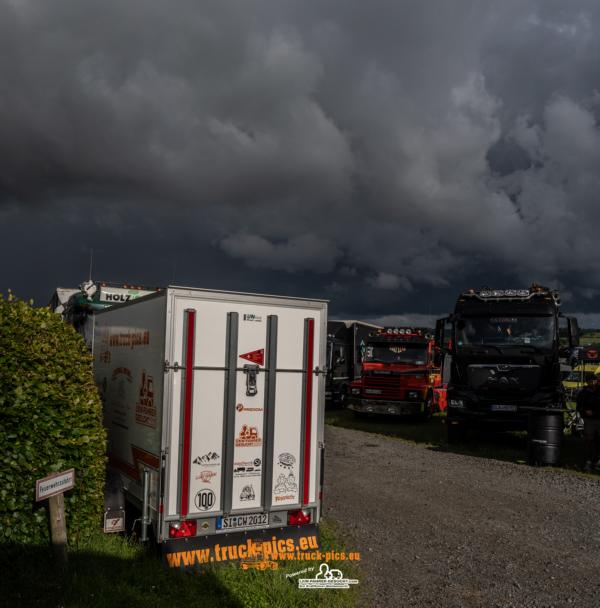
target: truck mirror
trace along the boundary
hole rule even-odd
[[[445,325],[449,322],[449,318],[443,318],[436,321],[434,346],[442,350],[445,350]]]
[[[443,355],[442,351],[438,348],[434,348],[433,359],[433,366],[437,368],[441,367]]]

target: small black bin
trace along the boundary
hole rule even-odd
[[[546,465],[553,465],[559,463],[563,436],[564,422],[563,412],[540,412],[530,414],[529,418],[528,439],[528,458],[529,464]]]

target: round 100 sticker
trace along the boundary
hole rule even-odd
[[[195,504],[198,509],[205,511],[211,509],[215,502],[215,495],[213,491],[209,489],[203,489],[196,494],[195,499]]]

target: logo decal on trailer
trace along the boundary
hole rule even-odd
[[[211,470],[206,470],[208,471],[201,471],[200,474],[196,475],[196,479],[200,480],[204,483],[210,483],[213,477],[214,477],[218,474],[217,473]]]
[[[288,469],[292,469],[296,461],[295,456],[289,453],[281,453],[278,457],[278,465],[283,468]]]
[[[259,446],[262,444],[262,440],[258,434],[258,428],[253,426],[243,425],[235,442],[236,447],[244,447]]]
[[[136,423],[155,429],[157,421],[157,408],[155,407],[154,398],[153,377],[145,372],[147,371],[142,369],[142,375],[139,390],[139,396],[135,408],[135,419]]]
[[[286,478],[285,474],[281,473],[278,477],[276,485],[274,489],[274,493],[278,495],[288,493],[297,492],[298,488],[294,474],[290,471]]]
[[[264,408],[260,407],[261,408],[255,407],[248,407],[240,403],[239,402],[236,406],[236,410],[239,412],[247,411],[248,412],[262,412]]]
[[[207,454],[200,456],[196,457],[193,461],[194,464],[210,466],[217,465],[220,458],[218,453],[214,452],[208,452]]]
[[[205,489],[200,491],[196,494],[195,501],[196,507],[201,510],[205,511],[211,509],[215,502],[215,493],[211,490]]]
[[[233,470],[234,478],[257,477],[261,476],[261,458],[256,458],[252,461],[240,461],[234,462],[234,468]]]
[[[248,486],[244,486],[241,492],[240,497],[240,501],[251,501],[255,500],[255,494],[254,489],[252,485],[246,485]]]
[[[264,366],[264,349],[259,349],[251,352],[239,355],[239,357],[259,365]]]

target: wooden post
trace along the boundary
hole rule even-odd
[[[36,480],[36,502],[49,499],[49,508],[51,539],[54,551],[58,563],[62,568],[66,567],[68,558],[67,551],[67,537],[64,504],[64,497],[63,493],[73,488],[75,484],[75,468],[57,473],[54,473],[42,479]]]
[[[56,558],[60,565],[65,566],[68,560],[67,547],[67,536],[64,505],[64,494],[60,493],[49,498],[50,523],[52,544]]]

